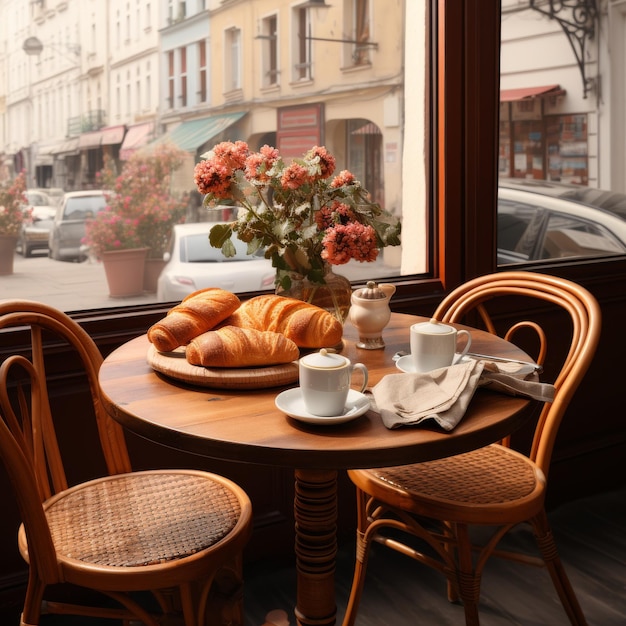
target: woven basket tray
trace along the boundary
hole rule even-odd
[[[148,364],[156,371],[176,380],[200,386],[221,389],[256,389],[280,386],[293,383],[298,380],[298,363],[294,362],[266,367],[244,368],[212,368],[190,365],[185,358],[184,347],[172,352],[160,353],[151,344],[148,349],[147,358]]]

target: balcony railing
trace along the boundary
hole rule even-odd
[[[98,130],[106,125],[106,112],[103,110],[91,110],[84,115],[72,117],[68,119],[68,137],[75,137],[83,133]]]

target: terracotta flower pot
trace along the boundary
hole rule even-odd
[[[13,274],[13,265],[17,242],[18,240],[17,236],[9,235],[0,235],[0,275],[8,275]]]
[[[163,259],[155,258],[147,258],[145,262],[144,283],[143,288],[146,293],[156,293],[157,289],[157,281],[166,263]]]
[[[102,253],[102,260],[108,284],[110,297],[116,298],[136,296],[143,294],[145,264],[148,248],[138,248],[134,249],[109,251]]]

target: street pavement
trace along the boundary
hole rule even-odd
[[[80,263],[56,261],[48,258],[47,251],[42,251],[29,258],[24,258],[16,253],[14,261],[14,274],[0,277],[0,299],[29,299],[45,303],[67,312],[71,312],[83,310],[152,303],[157,301],[156,294],[146,294],[130,298],[113,298],[109,296],[104,269],[101,263],[88,261]]]
[[[35,251],[33,257],[25,258],[16,253],[14,261],[14,274],[0,277],[0,299],[26,299],[35,300],[55,307],[66,312],[154,303],[158,302],[156,294],[144,294],[136,297],[120,298],[113,298],[109,296],[104,267],[99,261],[91,260],[80,263],[56,261],[48,258],[47,251]],[[351,263],[349,269],[345,265],[338,268],[336,272],[347,276],[353,281],[364,282],[374,277],[398,275],[397,269],[389,268],[378,261],[373,263]]]

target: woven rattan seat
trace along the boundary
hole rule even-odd
[[[15,327],[17,333],[22,332],[29,349],[5,358],[0,367],[0,457],[13,484],[23,521],[17,542],[23,557],[29,564],[29,580],[21,622],[23,626],[39,624],[43,606],[49,612],[116,618],[127,624],[138,621],[150,626],[165,623],[242,625],[242,552],[252,529],[251,501],[239,486],[223,477],[208,472],[185,469],[168,469],[133,472],[121,427],[104,412],[97,377],[102,358],[94,342],[77,323],[60,311],[34,302],[10,301],[0,303],[0,329]],[[67,448],[57,441],[46,376],[46,353],[58,351],[62,345],[78,358],[83,367],[108,475],[69,486],[60,450]],[[109,601],[98,606],[70,605],[44,600],[47,587],[64,583],[99,591],[119,604],[120,608],[111,608]],[[159,611],[153,616],[132,593],[151,591]],[[81,414],[72,418],[87,419]]]
[[[479,624],[478,609],[482,571],[489,557],[498,555],[546,567],[571,624],[587,623],[559,558],[544,506],[551,455],[558,429],[567,408],[594,355],[600,332],[600,312],[597,302],[589,292],[570,281],[531,272],[503,272],[470,281],[449,294],[435,311],[434,317],[448,323],[483,323],[487,331],[497,334],[496,326],[488,310],[495,301],[498,312],[507,305],[524,317],[502,335],[509,340],[531,334],[538,347],[536,360],[555,375],[551,378],[556,390],[554,402],[544,404],[538,419],[531,448],[527,454],[510,449],[508,441],[448,458],[405,466],[350,471],[349,476],[357,488],[357,555],[352,589],[343,626],[353,626],[364,585],[369,552],[373,540],[440,571],[447,578],[449,599],[463,601],[466,624]],[[497,551],[498,543],[510,529],[524,521],[530,524],[541,557]],[[559,307],[564,313],[562,323],[557,324],[550,346],[566,345],[562,354],[552,350],[548,359],[548,335],[534,317],[541,319],[543,307]],[[471,545],[470,528],[473,524],[491,530],[491,536],[482,545]]]

